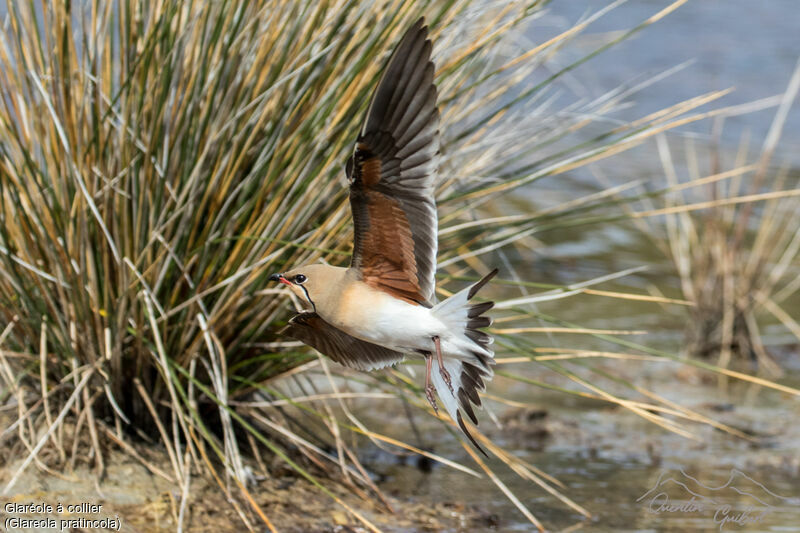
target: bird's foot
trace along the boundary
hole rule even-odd
[[[452,384],[451,377],[448,371],[442,366],[439,370],[441,376],[448,388],[452,395],[453,393],[454,395],[454,390]]]
[[[443,361],[443,357],[441,349],[440,338],[437,336],[433,336],[432,339],[434,343],[436,352],[440,375],[447,386],[452,395],[455,395],[450,374],[445,367]]]
[[[432,358],[431,354],[427,354],[425,359],[426,361],[426,369],[425,390],[426,396],[429,402],[438,417],[438,408],[436,402],[434,393],[436,389],[431,382]]]
[[[438,411],[438,407],[436,402],[434,393],[435,389],[433,385],[427,385],[425,389],[426,397],[438,417],[439,412]]]

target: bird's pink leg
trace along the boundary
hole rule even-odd
[[[433,358],[430,354],[425,357],[426,361],[426,371],[425,388],[426,396],[435,413],[436,413],[438,417],[438,406],[437,406],[434,394],[435,389],[431,382],[431,374]]]
[[[431,338],[433,339],[436,351],[438,362],[440,375],[442,377],[451,393],[454,394],[450,375],[444,366],[443,361],[443,357],[441,349],[440,340],[439,336],[435,336]]]

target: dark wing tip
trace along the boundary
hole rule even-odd
[[[416,32],[421,34],[422,39],[427,39],[429,32],[429,28],[427,24],[426,17],[422,15],[406,30],[401,39],[400,42],[404,40],[410,35]]]
[[[425,16],[421,15],[415,22],[405,33],[403,39],[405,39],[405,36],[409,34],[413,31],[417,31],[423,34],[423,38],[427,38],[429,31]]]
[[[412,26],[407,29],[395,47],[383,70],[381,77],[371,99],[366,118],[361,129],[361,137],[367,136],[371,132],[380,131],[382,123],[385,128],[388,119],[395,113],[399,117],[403,116],[402,112],[394,109],[397,98],[405,92],[403,86],[398,86],[398,81],[404,74],[406,80],[411,77],[411,72],[407,67],[407,62],[411,61],[411,70],[416,65],[424,67],[429,64],[432,45],[424,17],[420,17]]]

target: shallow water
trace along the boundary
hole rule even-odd
[[[489,400],[486,407],[502,421],[500,426],[493,423],[486,411],[480,413],[481,429],[498,444],[558,479],[566,487],[561,491],[593,515],[586,520],[530,482],[522,480],[496,459],[488,462],[520,500],[553,532],[574,526],[589,531],[800,531],[800,459],[797,445],[800,440],[800,426],[787,422],[799,419],[798,402],[776,393],[761,391],[750,400],[743,400],[754,392],[750,387],[732,385],[729,396],[721,393],[713,383],[698,383],[702,374],[676,371],[679,366],[669,363],[648,363],[616,371],[623,376],[632,376],[663,396],[719,421],[756,434],[761,442],[756,445],[695,423],[684,426],[698,437],[696,441],[668,432],[621,408],[528,387],[512,386],[515,399],[537,406],[528,410],[510,410]],[[398,461],[394,457],[373,447],[364,453],[366,462],[380,477],[382,490],[400,497],[437,502],[462,502],[475,506],[484,518],[487,531],[532,531],[532,527],[491,481],[476,479],[438,464],[430,472]],[[433,448],[435,452],[477,468],[455,441],[440,426],[422,418],[416,421],[423,443]],[[396,434],[396,428],[370,418],[369,413],[361,412],[371,429]],[[745,524],[722,523],[724,517],[744,517]],[[509,384],[497,378],[488,391]],[[615,364],[604,364],[605,369],[615,371]],[[386,412],[390,405],[369,411]]]
[[[480,412],[481,428],[491,439],[564,483],[563,492],[594,515],[587,520],[531,483],[522,480],[497,460],[489,462],[509,487],[549,530],[676,532],[691,531],[800,532],[800,410],[798,398],[733,382],[724,390],[710,374],[671,363],[612,361],[593,363],[614,376],[626,378],[684,406],[756,436],[756,444],[695,423],[683,426],[697,436],[696,441],[665,431],[630,411],[496,378],[489,387],[541,411],[514,410],[488,400],[488,409],[502,421],[498,426],[487,411]],[[795,1],[706,0],[689,3],[660,22],[582,66],[561,83],[565,102],[598,96],[645,73],[655,74],[693,58],[695,63],[634,97],[634,105],[618,113],[617,118],[631,120],[704,92],[736,86],[719,105],[732,105],[782,93],[800,55]],[[676,283],[663,275],[672,267],[641,234],[606,225],[598,228],[583,228],[543,237],[544,245],[522,261],[521,272],[529,280],[568,284],[634,266],[649,265],[649,271],[601,287],[605,289],[645,292],[650,283],[679,298]],[[476,479],[438,464],[428,473],[371,446],[365,453],[367,463],[380,475],[382,489],[400,496],[433,501],[463,501],[478,507],[486,520],[472,530],[530,531],[534,529],[492,482]],[[540,310],[586,327],[648,330],[647,334],[625,338],[674,353],[679,351],[686,315],[679,309],[599,297],[576,306],[571,299],[540,304]],[[602,19],[581,39],[586,48],[570,47],[575,59],[597,44],[596,34],[629,27],[669,5],[669,1],[631,0]],[[549,14],[536,22],[527,37],[536,44],[562,31],[599,4],[588,0],[549,3]],[[658,178],[663,174],[652,146],[642,148],[603,163],[613,178]],[[535,183],[530,200],[545,206],[589,184],[590,174],[580,171]],[[778,328],[767,325],[765,339],[788,372],[781,383],[800,386],[800,348]],[[722,150],[734,149],[743,130],[751,130],[754,140],[763,139],[772,121],[774,109],[728,119],[722,135]],[[421,443],[445,456],[475,466],[460,446],[438,425],[418,416]],[[800,112],[794,111],[787,118],[779,158],[799,165]],[[560,336],[541,341],[553,345],[614,350],[614,346],[589,338]],[[567,387],[570,382],[530,363],[513,369],[530,377]],[[710,123],[698,123],[682,129],[670,139],[694,138],[701,144],[710,140]],[[374,429],[397,435],[397,428],[370,414],[387,411],[373,407],[359,413]],[[583,368],[574,371],[609,386]],[[800,301],[787,310],[800,317]]]
[[[667,16],[577,68],[560,85],[566,101],[582,98],[596,98],[621,85],[646,79],[685,62],[691,64],[631,97],[631,106],[619,111],[618,119],[631,120],[700,94],[733,87],[733,92],[718,102],[721,106],[740,104],[783,93],[800,56],[800,41],[797,37],[797,2],[793,0],[770,0],[764,3],[747,0],[691,0]],[[605,35],[632,27],[670,5],[672,0],[629,0],[593,23],[575,43],[564,50],[568,56],[561,63],[577,59],[595,48]],[[538,43],[565,30],[587,14],[595,12],[601,4],[592,0],[556,1],[547,4],[548,14],[533,25],[526,36],[533,43]],[[774,113],[774,109],[727,119],[722,142],[736,143],[743,129],[750,129],[753,139],[763,139],[770,126]],[[800,137],[800,112],[795,111],[788,116],[784,129],[785,138],[796,143]],[[678,130],[703,137],[710,133],[710,123],[690,124]],[[798,150],[786,150],[796,165],[800,162]]]
[[[696,441],[667,431],[623,408],[604,402],[585,400],[496,377],[486,391],[529,405],[529,409],[513,408],[485,399],[486,409],[478,413],[481,430],[494,442],[564,483],[563,493],[593,514],[588,521],[529,481],[523,480],[496,459],[488,462],[505,483],[551,532],[576,527],[581,531],[660,532],[705,531],[781,532],[800,531],[800,423],[800,400],[796,397],[731,380],[724,390],[713,374],[671,362],[591,361],[590,366],[644,387],[675,403],[755,436],[756,442],[734,437],[705,425],[686,422],[683,427],[697,437]],[[534,531],[532,526],[495,485],[437,464],[427,473],[369,445],[363,450],[366,464],[379,474],[382,490],[404,498],[473,504],[485,518],[486,531]],[[588,327],[642,329],[648,333],[624,338],[676,353],[681,343],[684,315],[666,313],[653,303],[624,303],[599,297],[590,305],[575,307],[573,299],[541,303],[539,310]],[[421,439],[412,435],[396,401],[356,411],[371,429],[393,435],[476,469],[476,465],[443,427],[423,415],[415,418]],[[786,371],[780,383],[800,387],[800,352],[797,344],[780,346],[789,339],[772,335],[772,352]],[[580,390],[578,386],[537,364],[503,365],[503,369],[555,385]],[[620,351],[624,349],[584,336],[555,335],[550,341],[542,336],[541,345]],[[633,391],[620,387],[577,365],[565,364],[570,370],[611,392],[643,400]],[[563,282],[584,279],[593,266],[576,266],[574,271],[547,272],[547,279]],[[602,288],[640,291],[641,278]],[[397,423],[387,423],[384,413],[397,412]],[[744,523],[721,523],[724,517],[743,519]],[[663,487],[647,495],[661,478]],[[614,246],[605,252],[612,256],[621,249]],[[730,480],[731,487],[711,491]],[[673,482],[662,482],[671,478],[686,485],[686,489]]]

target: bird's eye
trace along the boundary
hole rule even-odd
[[[297,274],[293,279],[296,284],[302,284],[307,280],[306,276],[302,274]]]

